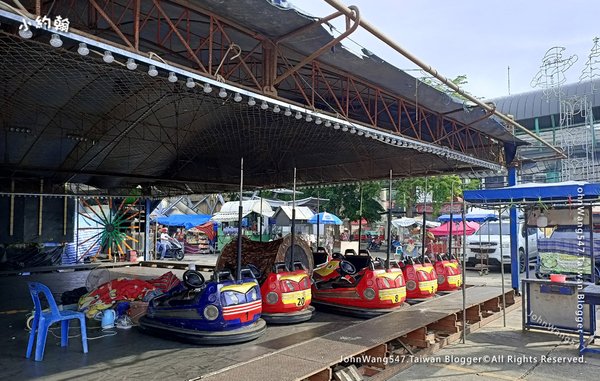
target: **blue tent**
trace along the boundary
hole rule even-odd
[[[156,218],[156,222],[162,225],[166,226],[170,226],[183,227],[186,229],[190,229],[196,226],[201,225],[205,223],[211,219],[211,215],[199,214],[193,215],[175,215],[159,217]]]
[[[600,198],[600,184],[594,184],[586,182],[567,181],[558,183],[528,183],[509,187],[493,189],[464,191],[464,200],[471,203],[487,204],[498,203],[503,203],[507,204],[511,203],[545,201],[566,202],[575,201],[580,197],[587,200]]]
[[[473,221],[478,223],[482,223],[491,220],[497,220],[498,216],[493,213],[467,213],[464,218],[468,221]],[[450,220],[450,216],[448,213],[437,218],[439,222],[447,222]],[[458,213],[452,215],[452,221],[462,221],[462,214]]]

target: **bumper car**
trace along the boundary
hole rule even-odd
[[[411,256],[405,256],[401,264],[402,270],[406,284],[407,299],[424,299],[432,297],[435,295],[438,289],[438,281],[437,274],[434,267],[428,257],[425,257],[424,261],[422,262]]]
[[[296,236],[294,243],[295,252],[293,266],[290,262],[291,237],[289,235],[281,239],[267,242],[257,242],[243,237],[242,242],[243,263],[253,263],[255,270],[254,274],[259,282],[262,301],[262,312],[261,316],[268,324],[291,324],[303,322],[312,318],[315,309],[310,305],[312,299],[310,273],[313,267],[313,260],[311,250],[307,242]],[[233,242],[224,247],[216,265],[217,269],[229,267],[234,262],[236,249]]]
[[[294,262],[294,271],[288,271],[285,263],[276,263],[273,269],[261,286],[261,293],[263,300],[263,308],[262,317],[267,323],[274,324],[289,324],[303,322],[311,319],[314,312],[314,307],[310,306],[312,297],[310,277],[301,262]]]
[[[462,284],[462,275],[461,268],[457,259],[454,255],[449,256],[445,255],[438,255],[435,264],[435,270],[437,274],[438,287],[438,291],[453,291],[459,289]]]
[[[404,302],[406,298],[406,289],[402,272],[396,261],[385,262],[378,259],[373,259],[367,251],[361,251],[358,255],[352,250],[343,255],[335,252],[331,261],[313,272],[313,305],[334,312],[364,318],[369,318],[382,315],[398,309]]]
[[[193,270],[187,270],[183,276],[183,285],[155,298],[150,301],[146,315],[140,319],[139,327],[142,331],[169,339],[175,339],[196,344],[231,344],[253,340],[263,334],[266,328],[265,320],[260,319],[262,304],[260,289],[252,271],[246,267],[242,272],[242,280],[235,280],[230,271],[215,272],[210,281],[206,282],[202,274]]]

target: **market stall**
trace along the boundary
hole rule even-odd
[[[551,184],[524,184],[500,189],[464,191],[465,201],[481,204],[501,210],[509,207],[522,208],[526,219],[524,225],[542,228],[552,227],[555,231],[566,232],[566,236],[558,236],[553,239],[541,239],[538,243],[540,251],[536,273],[548,270],[556,273],[552,275],[550,280],[531,279],[528,265],[525,269],[525,277],[522,281],[523,329],[539,328],[546,329],[550,324],[556,331],[577,332],[581,335],[580,351],[586,351],[586,346],[583,339],[584,333],[588,333],[592,339],[595,335],[596,322],[595,304],[583,305],[587,297],[582,292],[584,288],[595,283],[597,277],[599,257],[594,236],[593,206],[598,204],[600,197],[600,184],[570,181]],[[518,290],[519,272],[517,254],[513,249],[511,253],[512,287]],[[527,247],[525,253],[527,264],[529,261],[529,251]],[[516,243],[517,237],[511,234],[511,240]],[[511,220],[511,225],[519,222]]]

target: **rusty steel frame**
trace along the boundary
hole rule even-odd
[[[285,44],[286,39],[307,29],[322,25],[339,16],[339,11],[274,40],[205,9],[194,3],[182,0],[147,1],[143,10],[140,0],[90,0],[86,2],[74,0],[50,1],[24,0],[23,5],[33,13],[42,14],[52,7],[64,17],[69,17],[71,26],[100,38],[109,39],[111,44],[139,52],[141,42],[156,48],[166,60],[174,59],[200,74],[214,78],[218,75],[227,82],[315,110],[320,109],[326,113],[401,136],[439,145],[458,151],[497,162],[502,156],[501,143],[445,114],[427,109],[415,102],[398,96],[387,89],[369,82],[351,73],[330,66],[318,60],[320,55],[356,29],[359,22],[347,18],[346,31],[330,43],[308,56],[303,55]],[[257,42],[252,49],[244,51],[234,60],[227,60],[227,49],[235,42],[231,32],[241,33]],[[200,36],[191,26],[200,20],[204,20],[208,26],[208,33]],[[152,29],[154,38],[141,41],[142,32]],[[215,68],[220,66],[220,73],[215,73]],[[487,112],[481,120],[492,115]]]

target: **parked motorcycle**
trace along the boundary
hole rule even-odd
[[[170,247],[166,250],[165,254],[164,259],[173,258],[179,261],[183,260],[184,256],[184,248],[182,243],[175,239],[170,237],[169,239]],[[159,243],[157,253],[160,257],[161,251],[161,247],[162,243]]]
[[[367,250],[371,250],[376,251],[380,250],[382,241],[377,238],[374,237],[370,239],[370,240],[367,247]]]

